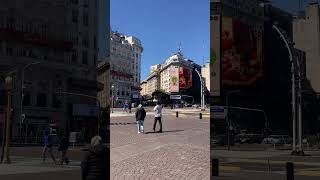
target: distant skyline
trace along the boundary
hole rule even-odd
[[[202,65],[204,59],[205,62],[209,61],[210,39],[209,23],[210,9],[210,2],[205,0],[198,1],[190,0],[163,0],[159,1],[141,0],[137,1],[127,0],[111,0],[111,26],[112,30],[129,35],[135,36],[141,40],[144,50],[142,54],[142,67],[141,78],[142,80],[149,75],[149,69],[151,65],[163,63],[169,56],[178,51],[179,42],[181,45],[182,52],[186,58],[189,58],[193,60],[198,64]]]

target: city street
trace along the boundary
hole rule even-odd
[[[310,151],[305,151],[308,156],[301,157],[297,156],[290,156],[290,150],[275,150],[271,148],[263,150],[256,148],[251,148],[251,151],[247,146],[243,150],[239,147],[235,150],[230,151],[224,150],[220,147],[219,150],[212,149],[212,158],[218,158],[220,162],[220,176],[213,178],[219,180],[229,180],[236,178],[241,180],[250,179],[256,180],[286,179],[286,162],[293,162],[295,170],[295,179],[302,180],[308,180],[319,179],[320,175],[320,154],[318,150]]]
[[[134,113],[120,116],[112,115],[111,122],[111,179],[117,180],[130,179],[147,179],[145,180],[166,179],[178,180],[181,179],[200,180],[210,179],[209,148],[209,118],[199,119],[198,111],[190,115],[182,115],[176,118],[173,110],[165,110],[163,120],[163,133],[153,133],[152,127],[153,121],[153,115],[149,112],[145,122],[145,134],[137,134],[137,129],[134,117]]]
[[[47,161],[44,163],[42,163],[41,155],[42,151],[42,147],[11,147],[11,161],[12,161],[10,165],[4,164],[0,164],[0,180],[9,180],[32,179],[43,179],[50,180],[57,179],[64,180],[77,179],[81,179],[80,163],[84,152],[78,147],[70,149],[68,153],[71,161],[69,165],[55,165],[51,159],[52,158],[47,157]],[[60,157],[59,153],[55,147],[54,153],[55,157],[59,159]]]

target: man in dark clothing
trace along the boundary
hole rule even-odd
[[[108,177],[107,176],[107,163],[109,162],[108,155],[108,150],[109,150],[106,146],[101,144],[102,140],[100,136],[96,136],[91,139],[91,146],[85,156],[83,161],[81,163],[82,175],[82,179],[85,180],[105,180],[110,178]]]
[[[142,104],[139,104],[138,108],[136,112],[136,117],[138,132],[138,134],[143,133],[144,133],[144,120],[146,116],[146,112],[144,108],[143,109]]]
[[[43,159],[43,163],[44,163],[46,159],[46,154],[48,150],[50,152],[48,153],[52,156],[51,157],[55,164],[56,164],[56,160],[53,154],[53,142],[52,137],[50,133],[50,131],[46,131],[44,137],[44,146],[42,154]]]
[[[67,153],[69,145],[68,138],[67,140],[66,136],[62,136],[62,138],[61,138],[58,150],[61,151],[61,159],[60,164],[63,165],[64,161],[67,165],[69,164],[69,160],[67,156]]]

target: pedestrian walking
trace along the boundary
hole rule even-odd
[[[132,104],[130,102],[128,105],[129,113],[132,113],[131,108],[132,110]]]
[[[123,108],[124,112],[128,113],[128,103],[126,102],[125,101],[124,106]]]
[[[109,149],[104,145],[102,145],[102,140],[100,136],[96,136],[91,139],[91,145],[84,157],[83,161],[81,163],[82,180],[104,180],[108,179],[106,171],[107,171],[107,162],[109,161],[108,156],[109,152],[108,154]]]
[[[144,120],[146,116],[146,112],[144,108],[143,109],[142,104],[139,104],[139,105],[136,112],[136,117],[138,132],[138,134],[143,133],[144,133]]]
[[[65,161],[66,165],[68,165],[69,164],[69,160],[67,156],[67,154],[69,146],[69,142],[65,135],[64,134],[60,140],[60,142],[58,150],[59,151],[61,152],[61,158],[60,163],[62,166]]]
[[[162,133],[162,123],[161,119],[162,115],[162,106],[159,101],[158,103],[157,101],[157,104],[154,108],[155,116],[153,128],[154,132],[155,132],[157,122],[159,122],[160,128],[161,129],[157,132]]]
[[[51,157],[55,164],[56,164],[56,160],[53,154],[53,143],[52,136],[49,131],[46,131],[44,135],[44,146],[42,154],[43,159],[43,163],[44,163],[46,159],[46,154],[48,150]]]

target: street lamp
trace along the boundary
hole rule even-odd
[[[6,135],[4,153],[5,159],[4,163],[9,164],[11,163],[10,156],[10,143],[11,125],[11,117],[10,119],[11,113],[11,93],[13,86],[12,82],[13,80],[11,76],[7,76],[5,79],[5,83],[7,91],[8,96],[7,103],[7,108],[6,125]]]
[[[280,37],[283,41],[288,51],[290,63],[291,63],[291,68],[292,92],[292,118],[293,126],[292,124],[293,131],[293,135],[292,154],[295,154],[294,155],[299,153],[304,154],[302,148],[302,98],[301,93],[302,89],[301,82],[301,68],[299,63],[296,58],[293,58],[292,50],[293,48],[293,44],[285,35],[281,29],[274,24],[273,23],[272,27],[280,36]],[[299,151],[297,151],[296,144],[296,130],[297,132],[296,123],[296,106],[298,106],[298,147]],[[298,104],[296,101],[296,80],[295,73],[297,73],[298,77]],[[264,8],[265,6],[271,4],[268,2],[262,2],[261,1],[260,6]],[[296,63],[297,65],[294,64]]]
[[[19,130],[20,130],[19,134],[20,138],[20,142],[22,142],[22,122],[24,121],[23,114],[23,107],[24,91],[24,78],[25,78],[24,74],[26,69],[32,65],[35,65],[41,63],[39,62],[33,62],[31,63],[30,63],[26,65],[22,68],[21,77],[21,93],[20,110],[20,121],[19,126],[20,124]],[[25,139],[27,136],[27,130],[26,132],[26,136]],[[25,115],[24,116],[25,118]]]
[[[227,114],[226,120],[227,124],[227,132],[228,148],[228,152],[230,149],[230,131],[232,127],[230,123],[229,112],[230,109],[229,104],[229,96],[232,94],[238,93],[241,91],[239,90],[235,90],[231,91],[228,91],[226,94],[226,98]]]
[[[201,85],[201,111],[204,111],[205,109],[205,101],[204,94],[205,96],[204,89],[205,85],[204,84],[202,77],[200,73],[196,68],[195,70],[198,75],[200,79]]]

